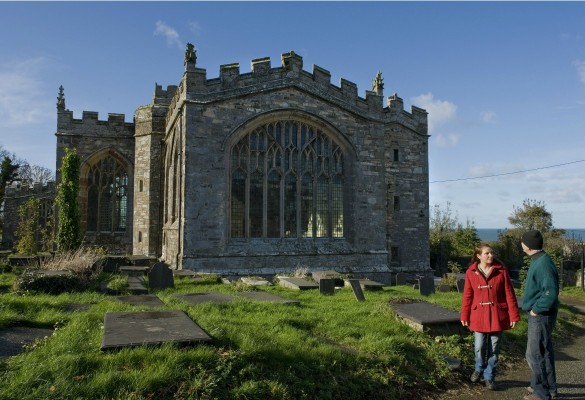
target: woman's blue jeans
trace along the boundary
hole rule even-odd
[[[538,395],[543,399],[550,399],[550,393],[556,393],[557,389],[556,381],[555,360],[552,338],[552,334],[556,321],[556,313],[552,315],[542,315],[532,316],[528,313],[528,327],[526,357],[527,362],[531,370],[531,386]]]
[[[474,337],[475,341],[474,345],[475,355],[475,371],[482,372],[485,380],[493,381],[496,374],[496,369],[498,362],[498,357],[500,349],[500,345],[503,331],[488,333],[474,332]]]

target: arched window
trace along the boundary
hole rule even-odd
[[[128,195],[128,174],[123,165],[110,155],[94,163],[89,169],[87,180],[87,230],[95,232],[125,232],[127,227]]]
[[[343,152],[339,144],[325,133],[309,124],[292,120],[284,120],[260,126],[246,134],[231,148],[230,169],[230,233],[232,238],[302,238],[343,237],[344,186]]]

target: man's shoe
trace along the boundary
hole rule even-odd
[[[497,388],[496,383],[492,380],[486,380],[485,383],[486,388],[489,390],[497,390]]]
[[[531,386],[527,386],[529,387],[526,387],[527,391],[531,394],[535,391],[534,390]]]
[[[475,371],[474,371],[471,376],[470,378],[471,382],[475,383],[479,382],[481,376],[481,372]]]

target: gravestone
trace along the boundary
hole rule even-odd
[[[181,310],[170,310],[168,311],[114,312],[106,312],[104,320],[104,334],[101,349],[103,351],[127,347],[132,347],[150,345],[159,345],[170,342],[183,345],[212,341],[210,337]]]
[[[376,290],[380,290],[385,286],[381,283],[373,281],[369,279],[359,279],[359,283],[363,291],[369,290],[373,291]],[[347,278],[345,281],[344,279],[345,286],[349,286],[349,281]]]
[[[396,284],[397,286],[401,285],[405,285],[407,284],[408,274],[400,272],[399,271],[396,275]]]
[[[319,287],[318,283],[308,281],[304,279],[300,278],[288,277],[280,277],[279,275],[278,280],[279,285],[288,288],[300,290],[315,289]]]
[[[25,346],[33,343],[38,340],[49,337],[54,333],[54,329],[27,327],[12,327],[7,329],[0,329],[0,362],[23,351]]]
[[[131,276],[143,276],[147,274],[150,268],[145,266],[119,266],[119,273],[124,275]]]
[[[207,302],[220,303],[226,303],[232,301],[233,297],[230,295],[217,292],[211,292],[209,293],[192,293],[188,294],[176,295],[176,297],[186,302],[193,304],[199,304]]]
[[[148,283],[150,289],[161,289],[174,288],[173,272],[165,263],[159,262],[153,266],[148,274]]]
[[[245,277],[241,277],[240,280],[245,284],[249,286],[263,286],[270,285],[270,282],[265,279],[261,278]]]
[[[391,304],[398,318],[413,328],[420,331],[426,332],[432,335],[441,335],[462,334],[465,329],[461,326],[459,313],[427,302],[414,302],[410,303]]]
[[[465,279],[457,279],[456,284],[458,292],[461,293],[463,292],[465,283]]]
[[[440,284],[438,287],[439,292],[450,292],[451,290],[451,286],[447,284]]]
[[[336,279],[332,278],[323,278],[319,279],[319,290],[320,294],[325,295],[333,295],[335,290],[335,285]]]
[[[358,279],[348,279],[348,281],[358,301],[365,301],[365,298],[360,284]]]
[[[239,296],[252,300],[268,302],[274,302],[288,304],[298,304],[299,301],[285,298],[262,291],[254,291],[250,292],[243,292],[239,293]]]
[[[344,284],[341,274],[336,271],[332,270],[327,270],[325,271],[314,271],[311,275],[314,280],[318,283],[319,283],[321,279],[334,279],[334,282],[335,286],[342,287]]]
[[[435,293],[435,288],[434,277],[422,276],[420,277],[419,278],[419,288],[420,294],[425,296],[430,294]]]
[[[157,296],[153,295],[132,295],[128,296],[118,296],[116,297],[118,300],[128,304],[135,305],[142,305],[152,307],[159,307],[165,305]]]

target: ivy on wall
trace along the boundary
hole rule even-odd
[[[58,227],[56,242],[59,251],[76,250],[81,244],[82,238],[81,234],[80,213],[80,209],[78,201],[80,169],[81,161],[75,149],[66,148],[64,157],[62,158],[61,175],[61,181],[58,186],[58,190],[56,200],[56,204],[59,210]]]

